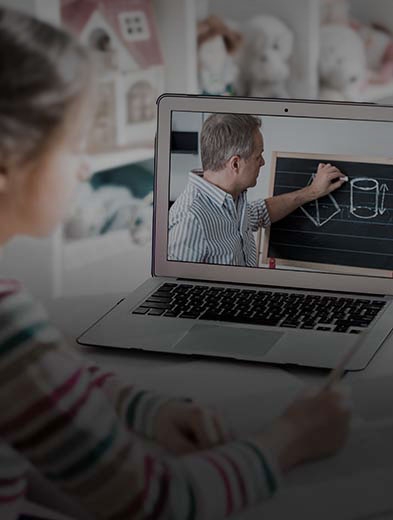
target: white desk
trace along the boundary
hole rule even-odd
[[[342,458],[338,461],[332,459],[294,470],[287,479],[290,486],[269,503],[243,515],[247,519],[259,518],[264,510],[269,518],[282,518],[286,506],[288,513],[296,507],[303,518],[314,518],[318,512],[318,518],[361,518],[365,520],[378,520],[386,517],[369,515],[386,510],[387,496],[393,512],[393,423],[389,434],[392,440],[390,451],[385,458],[382,454],[370,457],[372,471],[368,478],[349,483],[348,479],[341,481],[343,463],[353,465],[353,472],[359,473],[363,470],[361,461]],[[257,392],[258,384],[264,373],[276,371],[278,382],[282,373],[279,368],[245,362],[208,360],[200,361],[190,357],[110,349],[82,348],[83,352],[90,360],[116,372],[134,382],[151,388],[156,386],[157,370],[178,367],[180,373],[184,370],[189,374],[201,370],[200,388],[196,388],[195,377],[193,382],[196,395],[206,396],[206,380],[202,376],[201,364],[209,373],[211,378],[217,373],[218,383],[214,388],[214,394],[210,401],[219,403],[225,399]],[[349,373],[344,377],[348,384],[356,384],[358,404],[377,416],[393,409],[393,335],[391,335],[364,371]],[[72,344],[76,344],[75,339],[84,329],[125,295],[117,295],[63,299],[54,301],[48,310],[52,320]],[[321,370],[296,369],[290,369],[290,374],[307,383],[320,382],[327,372]],[[179,377],[176,387],[177,395],[185,395],[191,383]],[[292,487],[300,486],[315,483],[312,494],[316,500],[312,501],[307,487],[299,487],[295,494]],[[362,452],[364,439],[353,436],[353,443],[359,445],[358,450]],[[379,461],[391,469],[391,473],[381,472],[378,467]],[[326,471],[331,477],[337,471],[337,475],[326,488]],[[380,445],[387,439],[375,435],[375,444]],[[382,385],[376,384],[373,378],[381,378]],[[378,486],[369,486],[369,482],[379,482]],[[386,518],[393,518],[391,511]],[[221,377],[228,372],[228,378]],[[321,500],[326,504],[321,507]]]

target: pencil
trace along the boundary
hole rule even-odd
[[[336,367],[332,370],[320,389],[320,393],[324,392],[334,386],[341,378],[349,362],[354,355],[359,349],[364,342],[360,341],[355,343],[341,359]]]

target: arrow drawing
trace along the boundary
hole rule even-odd
[[[389,191],[388,185],[384,184],[380,187],[380,193],[381,199],[379,211],[380,215],[383,215],[386,211],[386,209],[384,205],[385,201],[385,197],[386,191]]]

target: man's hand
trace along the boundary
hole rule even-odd
[[[153,435],[156,442],[170,451],[176,454],[185,454],[200,450],[207,449],[230,440],[230,435],[225,429],[223,421],[218,414],[202,406],[192,403],[174,400],[168,402],[161,406],[155,418]]]
[[[327,195],[339,188],[345,183],[347,179],[343,173],[337,168],[329,163],[329,164],[320,163],[318,169],[313,181],[308,188],[307,188],[310,196],[310,200],[314,200]]]
[[[280,195],[271,197],[265,200],[269,215],[272,223],[277,222],[301,206],[326,195],[332,192],[343,185],[348,179],[340,170],[330,164],[324,164],[320,163],[312,183],[304,188]]]

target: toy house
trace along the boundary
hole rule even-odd
[[[93,50],[99,73],[97,89],[98,95],[98,106],[88,145],[90,153],[108,152],[152,142],[155,129],[155,100],[163,92],[163,61],[152,6],[150,0],[62,0],[61,9],[63,23],[73,31],[86,46]]]

